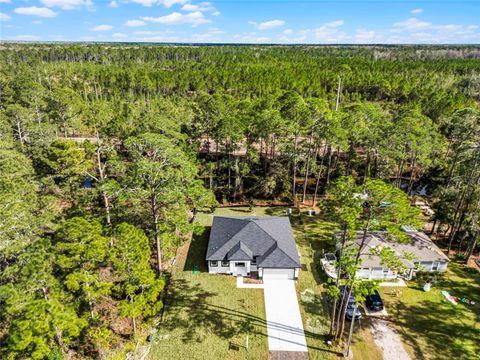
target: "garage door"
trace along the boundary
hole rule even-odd
[[[263,278],[266,279],[294,279],[294,269],[267,268],[263,268]]]

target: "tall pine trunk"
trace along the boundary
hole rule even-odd
[[[292,196],[294,204],[296,203],[296,163],[297,149],[298,133],[296,130],[294,140],[294,145],[293,164],[293,179],[292,184],[293,182],[292,189]]]
[[[306,162],[305,169],[305,174],[303,190],[302,203],[305,203],[306,194],[307,190],[308,183],[309,167],[312,150],[313,135],[310,135],[310,143],[308,149]]]
[[[322,154],[322,159],[320,164],[316,181],[316,184],[313,198],[312,207],[315,207],[316,205],[317,198],[319,186],[319,184],[322,174],[322,170],[324,162],[327,149],[327,143],[325,143],[324,148]]]

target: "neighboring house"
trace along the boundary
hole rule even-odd
[[[447,256],[435,245],[425,233],[411,228],[406,228],[406,232],[410,239],[409,243],[400,243],[395,241],[387,240],[387,232],[368,232],[366,240],[360,254],[361,263],[358,267],[357,274],[357,278],[370,279],[394,279],[401,276],[410,279],[418,271],[437,271],[441,272],[446,271],[449,260]],[[401,274],[395,269],[389,268],[383,264],[380,256],[376,254],[384,247],[391,248],[407,270],[406,273]],[[357,231],[356,244],[359,248],[363,238],[363,231]],[[334,233],[337,239],[342,235],[342,231],[338,231]]]
[[[300,260],[291,227],[289,217],[231,217],[215,216],[213,220],[206,257],[210,273],[220,273],[245,276],[258,271],[259,278],[297,279],[300,266]]]

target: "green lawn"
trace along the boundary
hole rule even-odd
[[[410,281],[408,288],[399,288],[397,296],[392,288],[381,288],[381,293],[390,316],[391,324],[397,328],[402,337],[406,349],[413,359],[479,359],[480,350],[480,274],[464,270],[462,266],[452,262],[443,280],[439,280],[428,293],[423,291],[423,282]],[[447,290],[452,296],[465,297],[476,300],[475,306],[460,303],[455,306],[446,300],[441,293],[440,290]]]
[[[269,359],[268,350],[263,291],[255,289],[237,289],[232,276],[210,275],[206,272],[204,258],[213,214],[199,214],[196,221],[205,227],[206,231],[180,250],[177,257],[178,261],[174,268],[163,322],[154,339],[149,359]],[[457,264],[451,262],[445,281],[437,283],[429,293],[422,292],[421,285],[411,281],[408,288],[380,288],[392,325],[399,330],[406,348],[413,359],[473,359],[479,352],[480,327],[478,323],[480,316],[480,276],[467,273]],[[326,277],[319,267],[319,260],[323,251],[332,251],[334,246],[331,234],[336,228],[335,224],[324,221],[318,216],[311,217],[303,213],[290,216],[295,237],[301,257],[302,268],[297,283],[297,291],[309,352],[310,359],[337,359],[339,349],[329,348],[324,342],[329,330],[328,304],[326,299],[324,285]],[[355,359],[379,360],[383,357],[373,340],[368,319],[364,317],[356,326],[352,349]],[[235,208],[218,208],[214,215],[261,216],[286,214],[286,207],[254,207],[251,212],[247,207]],[[454,306],[447,302],[440,293],[443,288],[456,296],[474,298],[478,303],[474,306],[459,305]],[[249,351],[229,349],[231,343],[244,344],[247,334],[249,338]],[[199,266],[200,274],[192,274],[193,266]]]
[[[301,258],[302,267],[297,284],[297,292],[309,353],[310,359],[335,359],[337,354],[336,349],[328,348],[325,343],[325,336],[329,330],[329,319],[325,299],[323,285],[325,278],[322,279],[318,269],[320,250],[324,245],[332,246],[331,232],[335,227],[330,223],[319,221],[317,217],[309,217],[304,213],[290,215],[292,226]],[[258,216],[272,216],[287,215],[286,207],[254,207],[251,211],[244,206],[239,208],[220,208],[216,210],[215,215]],[[198,219],[199,223],[206,225],[211,223],[213,215],[209,214],[202,214]]]
[[[315,332],[317,336],[307,336],[310,359],[333,359],[338,357],[338,352],[345,349],[328,348],[325,344],[325,337],[329,332],[330,320],[328,304],[324,286],[327,277],[320,267],[320,262],[323,252],[334,252],[334,242],[332,236],[333,231],[338,229],[335,224],[324,220],[316,216],[310,216],[302,213],[291,216],[291,221],[299,251],[301,256],[302,268],[297,285],[297,290],[300,301],[300,307],[306,333]],[[357,323],[355,330],[356,335],[352,342],[352,349],[355,359],[376,360],[382,360],[379,350],[375,345],[370,334],[368,322],[363,321],[361,324]],[[316,297],[309,299],[307,295],[312,289]],[[312,323],[316,326],[316,330],[312,330]]]
[[[268,359],[268,354],[263,289],[236,289],[236,278],[231,276],[209,275],[204,260],[208,239],[208,232],[212,217],[203,213],[198,220],[207,226],[204,235],[195,237],[193,241],[180,249],[177,257],[178,261],[175,265],[172,274],[172,281],[167,299],[163,321],[153,339],[152,346],[149,356],[150,359]],[[248,353],[243,347],[235,348],[234,344],[245,345],[247,334],[249,343]],[[196,265],[201,271],[197,274],[193,274],[193,270]]]

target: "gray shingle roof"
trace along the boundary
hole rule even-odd
[[[233,246],[231,250],[228,252],[227,257],[230,260],[248,260],[253,259],[253,255],[252,252],[244,243],[240,241],[240,242]]]
[[[387,239],[386,234],[381,232],[368,232],[366,240],[363,249],[362,248],[360,258],[362,261],[360,267],[364,268],[375,267],[383,267],[380,256],[373,254],[371,250],[387,246],[394,250],[397,256],[407,268],[415,268],[414,262],[420,261],[425,262],[435,261],[442,262],[449,262],[448,258],[431,240],[426,234],[420,231],[406,231],[412,241],[405,243],[401,243]],[[356,232],[356,241],[357,247],[361,245],[363,237],[363,231]],[[337,236],[341,236],[342,232],[340,231],[334,233]],[[408,255],[414,255],[412,260],[407,259]]]
[[[300,261],[292,231],[288,217],[229,217],[215,216],[213,222],[206,257],[207,260],[251,260],[257,255],[257,265],[260,267],[283,268],[289,268],[300,267]]]

